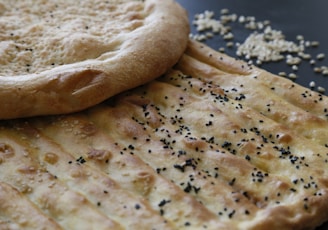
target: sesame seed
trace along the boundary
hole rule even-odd
[[[314,69],[313,67],[313,71],[316,73],[321,73],[322,71],[323,70],[319,67],[315,67]]]
[[[300,41],[303,40],[304,40],[304,36],[302,35],[298,35],[297,34],[296,39]]]
[[[292,70],[297,71],[298,70],[298,66],[294,65],[292,66]]]
[[[319,86],[317,89],[317,91],[321,93],[325,93],[325,91],[326,91],[324,87]]]
[[[316,58],[319,60],[323,60],[325,58],[325,54],[324,53],[321,53],[317,54]]]
[[[297,75],[293,73],[289,73],[288,76],[289,78],[294,80],[295,79],[297,78]]]
[[[225,8],[223,9],[221,9],[220,13],[223,14],[228,14],[229,12],[229,10]]]
[[[279,72],[278,75],[284,77],[288,76],[287,75],[287,73],[285,72]]]
[[[319,42],[317,41],[312,41],[311,44],[312,47],[316,47],[319,46]]]
[[[309,84],[310,87],[313,88],[317,85],[316,84],[314,81],[311,81]]]

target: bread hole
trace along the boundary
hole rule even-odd
[[[38,171],[37,170],[34,166],[23,166],[19,168],[16,170],[20,173],[25,174],[34,174]]]
[[[88,159],[94,159],[100,161],[108,161],[110,159],[111,155],[112,154],[108,151],[106,150],[102,150],[92,149],[87,153]]]
[[[73,178],[85,178],[87,176],[85,171],[81,168],[77,167],[75,167],[71,169],[70,172],[70,176]]]
[[[86,135],[89,136],[91,136],[97,132],[97,128],[94,124],[90,123],[86,124],[81,127],[81,132]]]
[[[290,143],[292,140],[293,139],[291,135],[283,133],[279,134],[278,133],[277,137],[280,143]]]
[[[57,155],[54,153],[48,152],[50,153],[46,153],[44,157],[44,161],[46,161],[48,163],[53,165],[53,164],[57,163],[58,159],[58,155]]]
[[[134,184],[138,192],[144,196],[148,194],[151,190],[153,188],[154,178],[151,174],[145,171],[140,171],[142,172],[137,173],[136,177],[134,181]]]
[[[3,157],[8,158],[13,157],[14,155],[14,149],[9,145],[4,143],[0,143],[0,153]]]

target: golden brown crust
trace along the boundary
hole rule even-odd
[[[307,138],[317,142],[323,146],[327,145],[328,135],[327,131],[328,127],[327,119],[328,117],[328,98],[321,94],[314,92],[287,79],[272,74],[266,71],[237,60],[226,55],[215,52],[210,48],[194,42],[188,49],[180,62],[179,67],[185,74],[197,75],[202,74],[205,81],[214,81],[223,88],[234,89],[229,91],[229,95],[234,98],[239,98],[244,94],[249,96],[241,98],[243,103],[262,114],[298,133],[300,133]],[[235,69],[232,73],[225,69]]]
[[[116,228],[131,229],[266,229],[313,229],[327,220],[328,200],[328,150],[327,139],[319,138],[318,132],[325,137],[328,133],[326,112],[327,97],[308,91],[312,98],[322,98],[309,107],[308,102],[297,101],[293,97],[301,99],[304,88],[292,82],[272,75],[264,71],[216,52],[199,43],[190,41],[187,50],[177,65],[162,77],[142,86],[121,94],[88,110],[74,114],[0,122],[0,154],[1,158],[0,181],[18,190],[38,212],[56,221],[64,229],[73,229],[71,224],[85,218],[84,224],[113,224]],[[71,195],[60,199],[58,194],[65,192]],[[78,211],[77,206],[83,206],[83,211]],[[312,132],[306,132],[307,127]]]
[[[38,230],[47,229],[52,229],[57,230],[62,229],[60,225],[43,213],[31,202],[24,195],[8,184],[0,182],[0,217],[1,215],[0,228],[3,229],[23,229],[21,228],[30,229],[34,229]]]
[[[29,2],[21,2],[5,1],[1,3],[4,13],[0,25],[7,36],[1,41],[0,52],[4,53],[3,57],[7,62],[1,63],[0,86],[0,102],[1,106],[0,119],[4,119],[39,115],[69,113],[81,110],[94,105],[118,93],[145,83],[159,76],[176,63],[186,46],[188,38],[189,26],[185,10],[172,0],[164,1],[149,0],[143,1],[109,1],[108,6],[102,2],[86,1],[79,5],[79,11],[75,12],[75,1],[58,1],[57,5],[53,2],[40,0],[40,4],[33,1]],[[16,60],[11,60],[12,56],[4,54],[15,48],[15,41],[17,49],[27,46],[24,50],[17,51]],[[24,21],[16,23],[24,28],[9,24],[5,20],[13,20],[14,15]],[[50,25],[53,19],[57,24],[48,26],[47,21],[33,21],[34,17],[40,18],[49,17]],[[25,29],[28,37],[19,37],[20,32]],[[64,24],[57,32],[48,32],[57,29],[59,23]],[[83,15],[86,11],[90,14],[77,18],[73,15]],[[36,33],[39,29],[43,32],[43,37]],[[63,15],[55,14],[61,11]],[[10,8],[11,3],[16,7]],[[85,24],[87,29],[81,28]],[[33,52],[33,56],[26,54]],[[32,23],[26,24],[30,19]],[[13,9],[13,13],[7,9]],[[24,45],[30,40],[30,44]],[[21,10],[16,13],[15,9]],[[58,18],[63,18],[61,22]]]

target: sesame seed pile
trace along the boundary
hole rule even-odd
[[[215,36],[221,36],[225,44],[218,49],[221,53],[227,50],[235,50],[235,55],[251,64],[260,66],[264,63],[271,63],[284,61],[290,67],[287,73],[282,71],[275,74],[294,80],[302,76],[298,72],[300,64],[308,63],[312,68],[314,75],[328,76],[328,67],[322,64],[325,57],[325,53],[319,52],[315,54],[308,52],[319,47],[319,41],[307,41],[303,35],[297,35],[293,41],[287,41],[282,31],[272,28],[270,20],[259,21],[253,16],[238,15],[234,13],[230,13],[229,9],[222,9],[217,19],[215,12],[207,10],[201,13],[195,15],[192,23],[195,28],[196,33],[190,35],[191,38],[203,42],[211,39]],[[248,35],[244,41],[236,41],[233,28],[237,25],[244,28]],[[326,89],[316,84],[315,79],[308,82],[308,87],[321,93],[325,93]]]

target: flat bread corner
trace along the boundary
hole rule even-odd
[[[73,0],[63,1],[16,1],[2,0],[0,24],[1,31],[0,50],[1,55],[0,68],[0,119],[5,119],[76,112],[94,105],[118,93],[145,83],[159,76],[176,63],[187,45],[189,30],[189,25],[186,11],[173,0],[164,1],[148,0],[144,1],[130,0],[93,1],[89,0],[80,1],[78,5]]]

